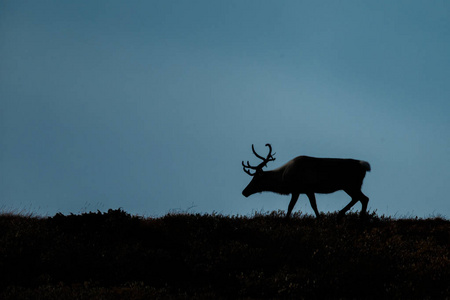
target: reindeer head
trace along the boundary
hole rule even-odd
[[[258,192],[262,191],[262,185],[264,174],[263,167],[267,166],[267,163],[276,159],[272,156],[276,154],[274,152],[272,155],[272,148],[270,144],[266,144],[267,147],[269,147],[269,152],[266,158],[263,157],[256,153],[255,149],[252,143],[252,150],[255,156],[264,161],[257,166],[251,166],[247,160],[247,164],[244,164],[244,161],[242,161],[243,170],[249,175],[253,177],[253,178],[246,188],[243,190],[242,194],[246,197]],[[249,170],[255,170],[254,174]]]

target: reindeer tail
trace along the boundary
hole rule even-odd
[[[371,167],[369,163],[366,161],[359,161],[360,163],[363,167],[365,171],[369,172],[371,171]]]

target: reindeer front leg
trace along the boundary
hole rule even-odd
[[[317,207],[315,195],[314,193],[310,193],[306,194],[310,201],[311,206],[313,209],[315,213],[317,218],[321,218],[320,217]]]
[[[291,201],[290,202],[288,207],[288,211],[286,217],[287,218],[289,218],[294,207],[299,197],[299,193],[292,193]]]

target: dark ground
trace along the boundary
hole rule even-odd
[[[0,299],[144,299],[153,298],[293,298],[297,299],[338,298],[405,299],[450,298],[450,221],[441,218],[425,219],[391,219],[373,214],[363,219],[355,214],[349,214],[339,223],[335,214],[323,215],[319,221],[310,216],[297,215],[287,221],[283,217],[285,212],[275,212],[251,217],[211,215],[178,214],[157,218],[142,218],[130,215],[121,210],[110,210],[106,213],[91,213],[64,216],[59,213],[50,219],[9,214],[0,215]]]

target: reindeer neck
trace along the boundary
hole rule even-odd
[[[265,191],[269,191],[281,194],[290,194],[286,190],[282,177],[283,172],[282,172],[278,169],[274,170],[264,172]]]

